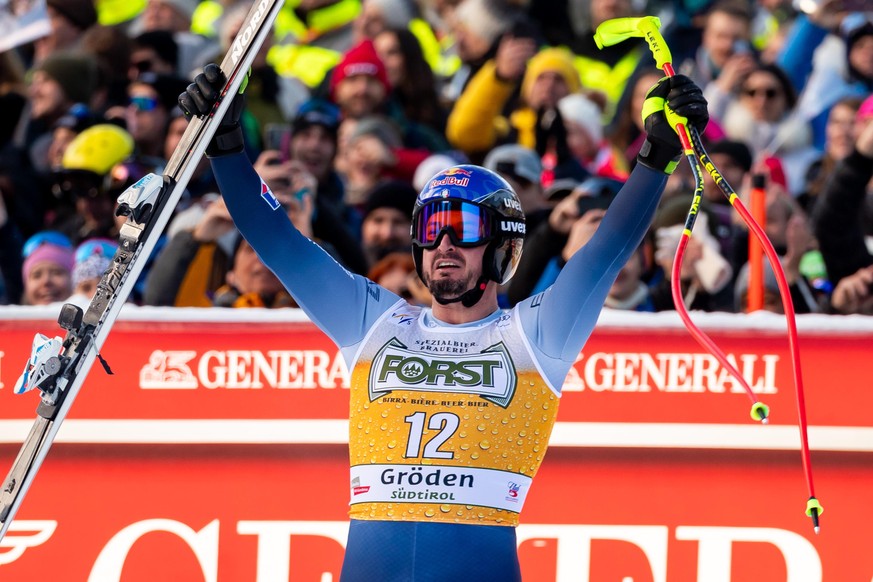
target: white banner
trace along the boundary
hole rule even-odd
[[[45,0],[0,0],[0,52],[8,50],[48,35],[51,30],[49,19],[47,13]]]
[[[520,512],[531,484],[531,478],[521,474],[493,469],[428,465],[358,465],[351,468],[351,504],[372,502],[383,503],[429,503],[471,505],[496,508],[516,513]]]

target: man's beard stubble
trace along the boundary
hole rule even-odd
[[[451,278],[444,278],[432,279],[428,273],[424,273],[424,281],[432,296],[439,299],[444,300],[456,299],[472,287],[472,282],[470,276],[459,279]],[[466,265],[462,257],[453,253],[448,253],[444,255],[438,255],[434,257],[433,265],[441,259],[452,260],[459,263],[463,267]]]

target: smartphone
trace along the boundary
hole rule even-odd
[[[587,178],[574,189],[583,191],[588,195],[580,196],[577,201],[579,216],[592,209],[607,209],[624,183],[613,179],[595,176]]]
[[[281,161],[287,161],[290,156],[290,144],[292,129],[290,124],[282,123],[267,123],[264,129],[264,150],[273,150],[281,152]]]
[[[583,215],[590,210],[597,209],[607,210],[615,195],[613,194],[587,196],[580,196],[577,201],[579,216]]]
[[[752,53],[752,48],[748,40],[742,39],[738,39],[733,43],[732,49],[733,55],[740,55]]]

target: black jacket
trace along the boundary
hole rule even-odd
[[[830,281],[835,285],[841,279],[873,263],[873,257],[867,250],[864,239],[865,233],[870,230],[871,224],[870,218],[865,216],[866,187],[873,175],[873,161],[854,150],[849,156],[837,164],[832,176],[816,202],[812,214],[814,233],[818,240]]]

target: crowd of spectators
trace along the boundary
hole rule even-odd
[[[600,50],[592,33],[607,18],[658,15],[676,70],[691,77],[705,91],[712,118],[701,139],[721,173],[747,203],[754,183],[765,191],[766,230],[780,257],[798,313],[873,314],[873,5],[852,0],[288,0],[251,70],[243,119],[247,152],[294,224],[349,270],[366,275],[416,304],[431,301],[410,260],[410,216],[416,194],[434,173],[458,163],[479,163],[501,174],[517,191],[527,216],[527,245],[518,273],[500,295],[506,307],[548,286],[569,257],[587,242],[632,167],[644,137],[640,111],[647,89],[661,76],[643,39],[634,38]],[[176,99],[205,64],[221,60],[249,10],[252,0],[149,0],[94,3],[90,0],[46,0],[49,34],[0,54],[0,304],[42,305],[69,300],[85,306],[112,257],[121,223],[114,213],[117,195],[148,172],[161,173],[187,126]],[[205,159],[200,162],[130,301],[159,306],[288,307],[296,304],[235,229]],[[692,310],[747,312],[749,231],[708,175],[701,210],[681,268],[683,299]],[[672,176],[649,235],[620,274],[607,299],[607,308],[642,311],[674,310],[670,280],[674,256],[694,189],[693,176],[684,161]],[[764,310],[783,310],[772,267],[764,269]],[[2,5],[15,17],[16,2]]]

